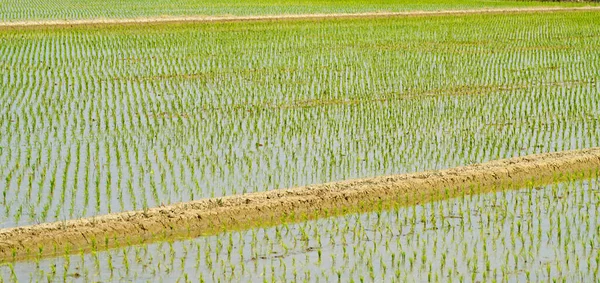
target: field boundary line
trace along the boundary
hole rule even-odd
[[[0,229],[0,262],[69,254],[87,251],[95,251],[124,246],[167,240],[183,239],[228,231],[275,225],[350,213],[363,212],[400,206],[414,205],[439,200],[501,190],[528,187],[593,176],[597,177],[600,169],[600,147],[588,149],[531,155],[441,170],[393,175],[343,181],[287,189],[283,189],[206,199],[135,211],[116,213],[89,218],[10,228]]]
[[[65,26],[106,25],[118,25],[168,23],[192,23],[229,22],[277,21],[284,20],[308,20],[331,19],[358,18],[374,18],[397,17],[420,16],[453,15],[486,14],[523,13],[546,12],[592,11],[600,11],[600,6],[584,6],[582,7],[542,7],[520,8],[497,8],[454,10],[414,11],[392,12],[339,13],[303,14],[266,15],[246,16],[166,16],[127,18],[93,19],[65,20],[38,20],[16,21],[0,22],[0,27],[24,27]]]

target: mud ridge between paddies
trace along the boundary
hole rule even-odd
[[[396,17],[421,16],[450,15],[485,14],[524,13],[551,12],[588,11],[600,11],[600,6],[584,6],[582,7],[542,7],[520,8],[499,8],[455,10],[420,11],[386,12],[348,13],[311,14],[258,15],[250,16],[234,16],[230,15],[216,16],[166,16],[150,17],[128,18],[106,18],[67,20],[37,20],[18,21],[0,22],[0,28],[5,27],[27,27],[56,26],[60,27],[90,25],[116,25],[139,24],[165,23],[222,22],[266,21],[291,20],[308,20],[331,19],[356,18],[373,18]]]
[[[200,200],[147,209],[142,211],[124,212],[90,218],[3,229],[0,230],[0,261],[7,261],[108,249],[114,247],[168,240],[182,239],[226,231],[268,226],[350,213],[372,211],[390,207],[411,205],[503,189],[515,189],[543,183],[547,184],[570,179],[598,176],[600,169],[600,148],[589,149],[532,155],[443,170],[375,177],[299,187]]]

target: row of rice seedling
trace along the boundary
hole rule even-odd
[[[7,30],[0,32],[0,146],[1,228],[137,209],[193,199],[259,191],[354,178],[446,168],[519,155],[599,146],[598,115],[600,111],[599,61],[600,23],[595,13],[560,13],[552,14],[443,17],[341,21],[269,23],[244,23],[105,28]]]
[[[156,280],[190,282],[238,281],[248,279],[255,281],[325,281],[351,282],[416,281],[472,282],[481,281],[543,281],[595,282],[599,280],[600,257],[597,249],[600,242],[600,179],[596,177],[588,180],[576,180],[540,187],[527,187],[519,190],[464,197],[386,211],[351,215],[239,232],[232,232],[180,242],[167,242],[145,246],[134,246],[107,251],[6,264],[0,267],[0,276],[7,281],[53,281],[79,278],[85,281],[133,281]]]
[[[81,0],[61,1],[5,0],[0,5],[0,21],[49,20],[72,20],[96,18],[104,19],[117,18],[127,18],[202,15],[210,16],[229,15],[269,15],[292,14],[329,13],[393,12],[396,11],[466,9],[487,8],[524,7],[580,6],[591,5],[587,3],[556,3],[525,1],[490,1],[456,0],[448,1],[426,0],[417,2],[405,0],[401,1],[388,0],[368,1],[363,0],[335,1],[302,0],[298,1],[263,0],[258,2],[249,0],[211,0],[202,2],[186,0],[171,1],[165,0],[154,1],[150,3],[142,0],[129,0],[125,1],[115,0],[95,0],[87,1]]]

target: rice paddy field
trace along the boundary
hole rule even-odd
[[[157,207],[182,202],[376,176],[436,170],[532,154],[600,147],[600,12],[594,11],[456,15],[345,19],[54,27],[0,28],[0,229]],[[415,281],[539,281],[596,282],[600,279],[600,181],[597,176],[573,178],[552,184],[509,187],[495,192],[389,209],[377,210],[198,237],[86,252],[65,251],[63,256],[18,260],[0,260],[0,281],[165,281],[169,282],[268,281],[410,282]],[[0,3],[0,21],[141,17],[167,15],[249,15],[424,10],[583,4],[486,1],[424,2],[417,4],[383,0],[374,4],[302,1],[295,5],[284,5],[279,2],[223,1],[209,5],[183,1],[143,6],[139,1],[44,3],[48,8],[32,9],[38,2],[9,0]]]

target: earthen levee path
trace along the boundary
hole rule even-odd
[[[437,171],[395,175],[328,183],[317,185],[201,200],[138,211],[118,213],[84,219],[66,221],[14,228],[0,229],[0,262],[5,261],[93,250],[99,250],[120,246],[170,239],[193,237],[228,230],[301,221],[325,216],[364,211],[369,211],[389,205],[410,205],[465,195],[497,190],[505,187],[516,188],[523,185],[530,186],[540,182],[549,183],[575,177],[597,176],[600,169],[600,147],[590,149],[533,155]]]
[[[132,18],[90,19],[68,20],[36,20],[18,21],[0,22],[0,27],[25,27],[48,26],[67,26],[137,24],[199,22],[229,22],[252,21],[295,20],[358,18],[371,18],[386,17],[419,16],[452,15],[479,14],[525,13],[548,12],[589,11],[600,11],[600,6],[585,6],[583,7],[541,7],[519,8],[498,8],[455,10],[419,11],[388,12],[346,13],[314,14],[295,14],[273,15],[239,16],[164,16]]]

